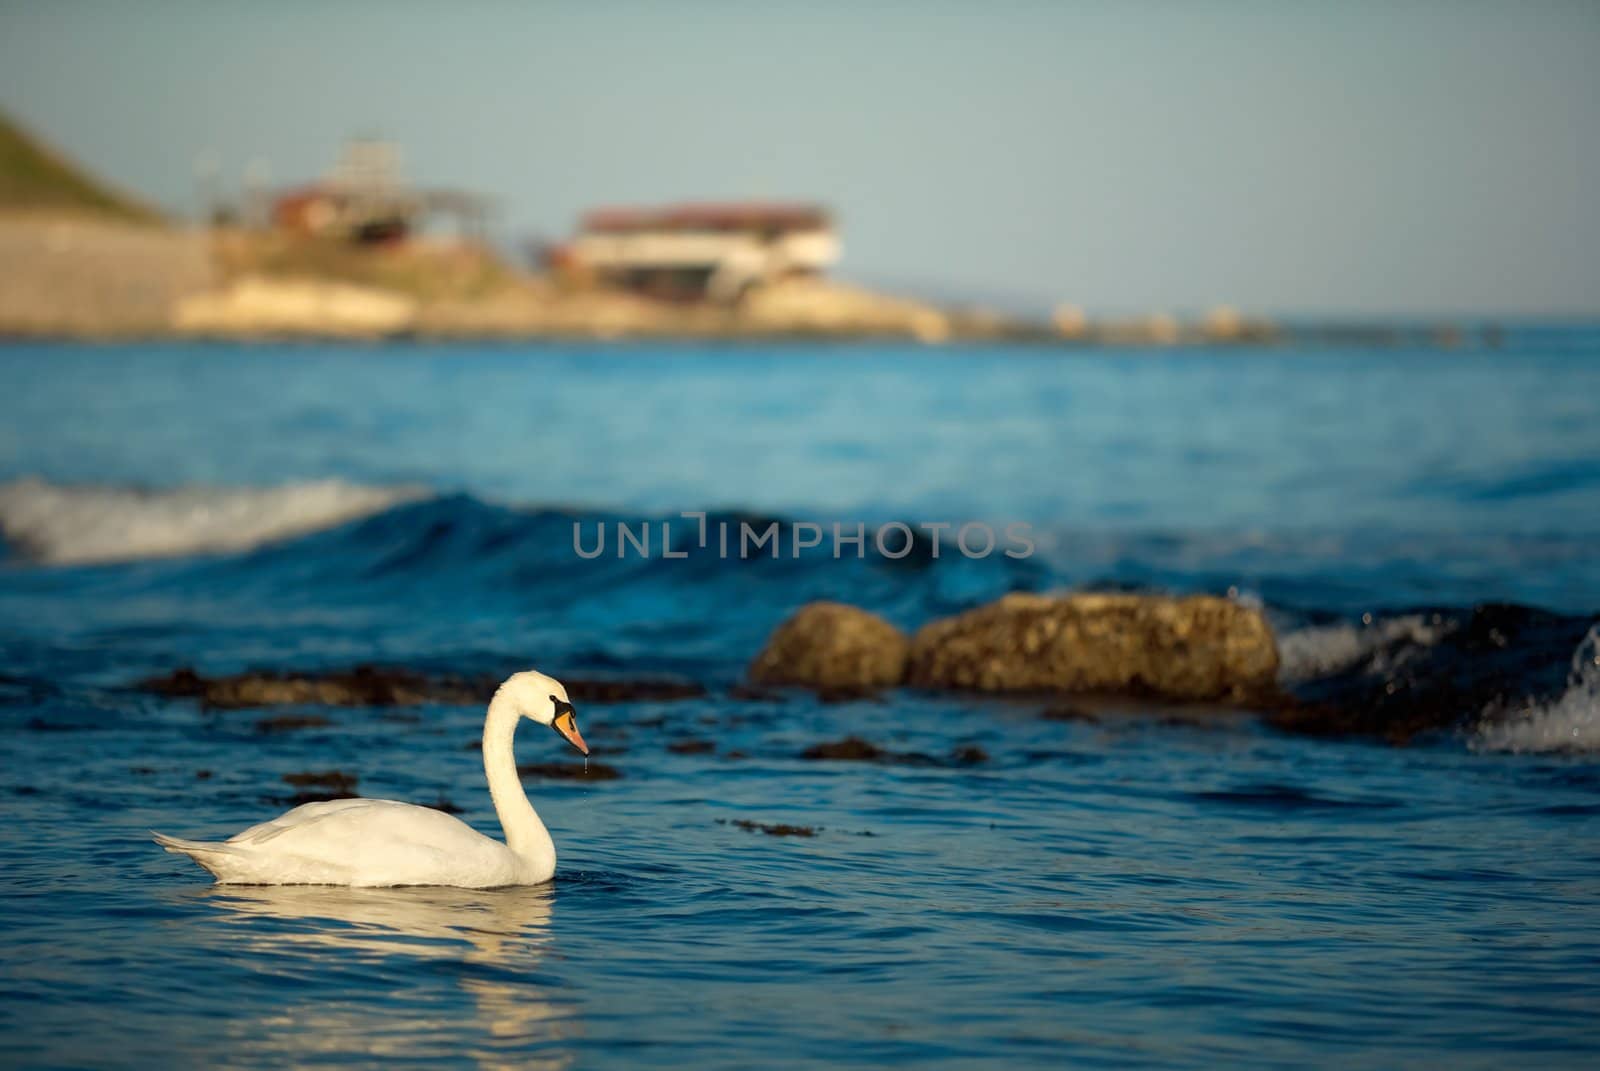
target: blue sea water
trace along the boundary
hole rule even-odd
[[[1113,351],[876,345],[33,346],[0,347],[0,787],[0,1063],[32,1067],[390,1065],[581,1067],[995,1067],[1588,1066],[1600,1052],[1600,707],[1582,636],[1600,609],[1600,346],[1590,331],[1513,331],[1498,350]],[[1225,593],[1262,604],[1281,636],[1287,681],[1360,661],[1381,637],[1408,637],[1383,657],[1403,663],[1475,604],[1510,603],[1560,614],[1572,637],[1526,658],[1573,685],[1526,698],[1536,731],[1504,738],[1464,728],[1407,746],[1283,735],[1243,712],[1184,717],[1148,705],[1079,722],[1041,719],[1044,701],[894,693],[842,702],[730,691],[772,627],[801,602],[833,597],[873,608],[908,628],[1006,593],[1083,586]],[[147,830],[218,838],[284,809],[285,773],[341,769],[368,795],[457,805],[476,828],[496,832],[475,750],[479,708],[213,710],[132,690],[130,682],[189,664],[203,671],[340,668],[366,662],[469,674],[534,665],[561,676],[676,675],[706,684],[706,699],[595,704],[578,711],[585,734],[617,780],[526,780],[561,854],[553,885],[500,891],[213,888],[196,867],[149,844]],[[1037,553],[968,559],[948,543],[904,557],[747,557],[577,556],[572,526],[673,521],[679,547],[692,544],[686,510],[729,522],[1027,524]],[[803,760],[803,749],[850,734],[934,761],[907,765]],[[522,761],[556,760],[551,735],[523,732]],[[771,837],[738,821],[814,826],[814,836]],[[325,722],[269,733],[257,723],[284,714]],[[986,762],[941,761],[972,745]]]

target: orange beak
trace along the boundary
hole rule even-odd
[[[552,723],[552,727],[584,755],[589,755],[589,748],[578,729],[573,711],[568,709],[558,714]]]

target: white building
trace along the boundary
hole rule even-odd
[[[579,234],[570,242],[551,251],[549,259],[555,268],[588,274],[603,282],[668,299],[734,301],[751,286],[789,276],[820,274],[837,262],[841,247],[826,210],[809,205],[746,203],[738,204],[692,204],[657,209],[617,208],[593,211],[584,217]]]

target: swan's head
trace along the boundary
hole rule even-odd
[[[515,674],[502,684],[499,693],[508,699],[519,715],[552,728],[586,756],[590,752],[577,726],[574,709],[568,698],[566,690],[560,682],[539,672],[530,670]]]

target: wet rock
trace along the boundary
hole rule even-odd
[[[787,701],[787,697],[782,692],[747,684],[735,684],[727,690],[727,697],[732,700],[748,702],[768,702],[779,703]]]
[[[813,602],[802,607],[775,630],[765,647],[750,666],[749,677],[756,685],[795,685],[823,689],[873,689],[898,685],[904,677],[909,642],[901,631],[882,618],[861,609],[834,602]]]
[[[827,687],[818,689],[816,693],[817,701],[825,705],[835,705],[854,702],[862,702],[883,703],[883,697],[879,692],[871,688],[848,686],[846,687]]]
[[[1200,729],[1216,731],[1224,727],[1225,719],[1212,716],[1203,712],[1190,711],[1182,713],[1168,713],[1158,716],[1155,720],[1156,725],[1165,728]]]
[[[289,796],[270,796],[265,798],[267,802],[283,805],[298,806],[309,803],[351,798],[356,796],[355,788],[358,778],[341,770],[307,771],[282,775],[282,780],[288,785],[301,790]]]
[[[232,709],[285,705],[372,707],[404,706],[432,702],[467,704],[486,700],[488,696],[481,683],[454,678],[431,678],[410,670],[360,666],[353,669],[313,674],[294,674],[258,671],[213,678],[202,677],[186,666],[167,676],[138,682],[139,689],[161,695],[198,698],[209,708]]]
[[[1437,629],[1425,639],[1410,631],[1396,631],[1339,671],[1294,685],[1293,694],[1266,717],[1269,724],[1284,731],[1322,737],[1369,736],[1402,746],[1423,733],[1454,729],[1511,715],[1532,700],[1545,700],[1564,691],[1573,654],[1591,626],[1593,618],[1565,616],[1516,605],[1484,604],[1467,611],[1439,611]]]
[[[880,761],[888,754],[885,750],[857,736],[850,736],[841,740],[814,745],[803,750],[800,757],[807,760],[860,761]]]
[[[908,677],[913,686],[991,691],[1046,691],[1157,696],[1185,700],[1251,700],[1274,693],[1278,659],[1273,633],[1260,612],[1224,598],[1197,596],[1179,599],[1159,596],[1099,593],[1058,596],[1011,594],[994,603],[924,626],[912,640]]]
[[[307,790],[294,793],[287,796],[272,796],[264,797],[265,802],[294,807],[300,806],[308,803],[327,802],[342,799],[356,798],[356,793],[335,790],[331,791],[323,791]]]
[[[295,731],[308,728],[318,728],[329,727],[333,723],[328,719],[320,716],[311,715],[307,716],[287,716],[262,719],[255,723],[255,731],[260,734],[269,735]]]
[[[803,750],[800,757],[812,761],[848,761],[911,766],[966,766],[987,762],[990,756],[982,749],[975,746],[959,746],[952,751],[947,759],[942,761],[932,756],[918,752],[900,752],[880,747],[858,736],[851,735],[840,740],[814,745]]]
[[[560,677],[573,704],[604,704],[645,701],[676,701],[703,697],[708,693],[700,683],[670,678],[571,679]]]
[[[1049,706],[1040,712],[1039,716],[1042,720],[1068,722],[1081,722],[1091,724],[1097,724],[1100,720],[1098,715],[1079,706],[1063,703],[1057,703]]]
[[[770,836],[796,836],[809,838],[817,835],[817,827],[802,826],[789,824],[770,824],[741,819],[732,820],[718,819],[718,824],[728,824],[747,831],[763,833]]]
[[[620,771],[614,767],[598,762],[591,762],[584,764],[561,762],[543,762],[518,765],[518,775],[560,780],[615,780],[621,777]]]
[[[164,677],[145,678],[134,685],[136,689],[154,694],[175,697],[204,697],[206,682],[190,667],[180,667]]]
[[[413,706],[426,703],[485,706],[504,677],[496,675],[432,675],[410,669],[364,665],[351,669],[309,673],[255,671],[207,679],[186,666],[166,676],[139,681],[135,688],[163,696],[196,698],[209,708],[234,709],[282,705],[307,705],[361,707]],[[705,687],[695,682],[671,678],[561,678],[574,704],[680,700],[705,696]]]
[[[348,792],[354,789],[359,779],[356,775],[335,769],[326,771],[308,771],[285,774],[281,779],[288,785],[299,788],[316,787]]]

